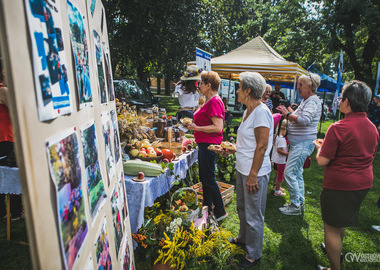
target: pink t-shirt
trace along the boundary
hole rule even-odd
[[[208,126],[213,124],[211,118],[213,117],[222,118],[224,123],[225,114],[225,110],[224,105],[220,97],[218,95],[212,98],[201,107],[194,113],[194,121],[195,125],[200,126]],[[223,132],[217,133],[207,133],[199,131],[194,131],[194,135],[196,143],[205,143],[220,144],[223,139]]]

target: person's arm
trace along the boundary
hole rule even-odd
[[[277,148],[277,152],[280,154],[284,155],[288,155],[290,153],[288,152],[282,148]]]
[[[8,108],[7,90],[7,88],[5,87],[0,87],[0,104],[3,104]]]
[[[212,118],[211,116],[212,125],[204,126],[198,126],[194,124],[188,124],[186,127],[187,129],[192,130],[199,131],[207,133],[219,133],[223,131],[223,118],[219,118],[215,116],[213,116]]]
[[[321,146],[315,141],[313,143],[318,151],[317,150],[316,160],[318,165],[322,167],[324,167],[328,165],[330,163],[331,159],[329,159],[320,155],[320,150]]]
[[[267,147],[268,146],[269,134],[269,128],[265,127],[258,127],[254,129],[254,132],[257,144],[254,154],[253,159],[252,166],[249,174],[247,178],[246,183],[247,190],[249,194],[255,193],[256,195],[256,191],[260,189],[257,178],[258,177],[258,173],[262,165]]]

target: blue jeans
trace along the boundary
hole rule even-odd
[[[306,140],[302,141],[289,139],[290,149],[286,166],[285,171],[285,179],[287,183],[289,188],[290,202],[298,207],[305,202],[305,193],[303,175],[303,165],[307,157],[310,156],[314,149],[313,140]]]
[[[216,181],[215,176],[215,163],[216,153],[207,149],[210,144],[208,143],[199,143],[198,148],[199,176],[202,183],[203,191],[203,206],[208,206],[208,209],[211,210],[214,204],[214,213],[217,218],[225,214],[224,204],[222,198],[219,187]]]

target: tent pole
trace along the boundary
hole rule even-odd
[[[295,94],[296,89],[297,75],[297,73],[295,76],[293,89],[294,91]],[[292,93],[290,90],[290,102],[293,103],[295,102],[293,101],[292,100]]]
[[[325,100],[326,89],[324,89],[322,108],[322,112],[320,121],[319,125],[320,123],[319,129],[319,133],[318,131],[319,135],[321,132],[322,122],[324,122],[323,117],[324,110]]]

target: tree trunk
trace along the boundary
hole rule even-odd
[[[166,77],[165,78],[165,95],[169,96],[170,94],[170,78]]]
[[[160,95],[161,93],[161,86],[160,88],[161,81],[161,77],[157,76],[156,81],[157,79],[157,88],[156,92],[157,90],[157,95]]]

